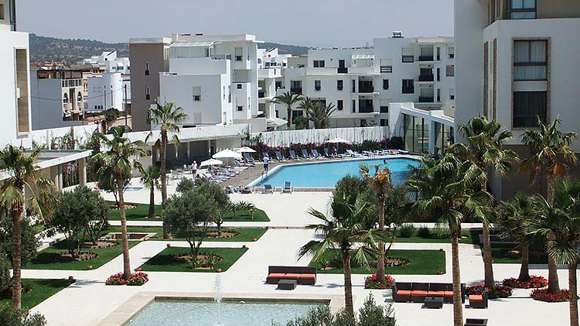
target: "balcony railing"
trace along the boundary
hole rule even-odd
[[[419,76],[419,81],[427,82],[434,81],[434,75],[432,74],[423,74]]]
[[[299,88],[291,88],[290,91],[292,94],[302,95],[302,89],[301,87]]]
[[[347,74],[348,72],[348,68],[344,67],[341,67],[337,68],[337,73],[342,74]]]
[[[433,103],[434,101],[434,97],[432,96],[420,96],[419,99],[419,103]]]
[[[419,55],[419,60],[417,61],[432,61],[434,60],[434,56],[432,55],[421,55],[420,57]]]
[[[359,113],[373,113],[374,111],[374,107],[372,106],[359,106]]]

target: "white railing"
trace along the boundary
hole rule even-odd
[[[334,129],[310,129],[302,130],[276,131],[257,133],[252,134],[253,138],[260,135],[263,143],[271,147],[288,147],[292,144],[307,144],[312,143],[317,144],[321,144],[331,139],[340,138],[356,144],[361,143],[366,140],[375,141],[380,141],[389,137],[389,131],[388,127],[378,127],[332,128]]]
[[[49,147],[53,139],[64,136],[71,133],[71,132],[78,144],[84,144],[90,137],[94,131],[98,129],[98,125],[94,124],[86,125],[58,128],[38,130],[34,130],[30,132],[24,137],[18,139],[16,145],[28,148],[32,147],[33,142],[39,145],[45,145]]]

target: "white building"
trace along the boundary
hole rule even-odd
[[[125,110],[125,104],[124,83],[123,74],[119,72],[105,72],[105,73],[87,78],[88,86],[88,96],[85,102],[87,103],[86,108],[86,112],[101,112],[110,109],[115,109],[121,112]]]
[[[292,55],[287,54],[279,54],[277,47],[271,49],[258,49],[258,109],[260,116],[267,117],[267,127],[272,129],[286,125],[285,121],[278,118],[276,111],[276,106],[272,101],[277,94],[277,90],[283,86],[283,78],[282,71],[287,68],[288,60]]]
[[[85,59],[78,64],[79,67],[84,67],[88,66],[106,73],[120,73],[122,77],[122,87],[123,97],[129,105],[131,102],[131,93],[130,95],[131,87],[130,62],[129,57],[119,57],[116,50],[102,52],[100,55]],[[108,82],[109,78],[105,78],[105,80],[100,81],[96,81],[97,83],[104,84]],[[124,106],[119,110],[124,112]],[[93,110],[89,104],[88,109]],[[89,88],[93,88],[93,86],[89,84]]]
[[[580,53],[580,3],[576,0],[521,0],[517,1],[497,0],[455,0],[455,35],[457,47],[457,100],[456,119],[458,124],[464,123],[473,117],[483,115],[500,123],[502,127],[513,132],[512,148],[522,155],[526,152],[521,143],[521,136],[525,128],[536,127],[538,117],[545,121],[552,121],[558,117],[562,120],[561,131],[580,131],[578,92],[580,88],[580,67],[577,63]],[[523,190],[529,188],[529,178],[523,177],[495,181],[494,191],[504,198],[517,190]],[[572,144],[576,152],[580,151],[580,140]]]
[[[414,102],[417,108],[429,110],[443,110],[451,115],[454,109],[454,49],[453,40],[447,37],[427,38],[404,38],[401,33],[394,33],[392,38],[379,38],[374,40],[374,46],[366,48],[311,49],[306,57],[288,59],[288,67],[283,71],[284,77],[283,89],[278,90],[278,94],[289,91],[328,104],[332,103],[336,109],[329,124],[334,127],[372,126],[376,125],[387,126],[389,105],[392,102]],[[279,117],[287,118],[286,110],[281,104],[277,109]],[[298,107],[293,110],[295,117],[304,113]]]

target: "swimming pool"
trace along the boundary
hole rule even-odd
[[[403,184],[406,180],[411,169],[420,165],[420,161],[409,157],[389,157],[387,158],[359,159],[325,162],[313,162],[285,165],[279,166],[274,169],[266,176],[261,177],[253,181],[249,186],[261,186],[268,184],[274,187],[283,187],[286,181],[290,181],[295,188],[312,188],[329,189],[334,188],[337,182],[342,178],[349,175],[356,176],[360,176],[360,169],[361,165],[368,165],[372,173],[377,165],[388,167],[391,171],[393,184],[398,185]]]
[[[298,317],[303,317],[312,309],[322,306],[322,303],[266,302],[260,302],[226,301],[219,305],[213,302],[182,300],[155,300],[141,311],[125,325],[130,326],[177,326],[182,325],[211,326],[217,325],[222,326],[261,326],[284,325]]]

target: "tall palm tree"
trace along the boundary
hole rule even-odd
[[[157,141],[155,147],[159,148],[160,164],[161,184],[162,206],[164,206],[167,200],[167,189],[166,152],[168,141],[168,133],[172,132],[177,134],[180,130],[180,126],[187,117],[187,115],[181,107],[177,107],[172,103],[166,103],[164,106],[158,103],[151,105],[149,111],[149,119],[152,124],[159,126],[160,132],[160,137]],[[163,231],[163,238],[167,240],[168,236],[167,228],[164,222]],[[172,140],[177,143],[180,141],[176,134]]]
[[[520,249],[521,261],[521,265],[518,280],[525,282],[530,280],[529,265],[529,245],[534,236],[530,234],[531,224],[536,214],[532,199],[529,195],[522,193],[518,193],[512,200],[499,203],[498,211],[498,222],[502,230],[502,235],[516,240]]]
[[[287,124],[289,128],[292,124],[293,119],[292,116],[292,106],[298,103],[302,100],[302,96],[297,94],[294,94],[290,92],[285,92],[284,94],[276,96],[272,101],[272,103],[284,105],[288,106],[287,107],[287,115],[288,119]]]
[[[107,183],[112,187],[118,201],[117,205],[120,213],[122,241],[123,259],[123,269],[124,277],[128,278],[131,273],[127,232],[124,195],[125,187],[129,183],[132,173],[132,169],[136,168],[142,171],[142,167],[139,162],[134,160],[135,157],[143,156],[145,153],[145,148],[144,143],[140,141],[134,142],[129,141],[125,136],[125,128],[122,126],[112,128],[110,138],[100,134],[101,139],[101,143],[105,150],[95,154],[92,158],[100,164],[97,174],[100,181]]]
[[[153,218],[155,215],[155,190],[160,188],[159,178],[160,180],[160,169],[156,166],[149,166],[143,173],[141,178],[141,182],[150,190],[150,193],[148,215],[149,218]]]
[[[568,266],[569,276],[569,284],[570,326],[579,326],[578,313],[577,274],[577,266],[580,255],[578,251],[578,246],[580,243],[580,181],[571,182],[565,181],[556,184],[554,188],[554,195],[553,202],[549,202],[540,195],[536,196],[540,215],[535,221],[536,232],[543,235],[548,239],[547,244],[548,255],[555,261]]]
[[[450,150],[462,159],[470,161],[483,171],[486,172],[492,169],[500,175],[504,175],[510,170],[512,165],[517,160],[517,155],[512,151],[504,147],[505,142],[512,137],[512,133],[508,131],[501,131],[501,125],[495,121],[488,121],[486,117],[475,117],[459,128],[460,133],[466,138],[467,142],[453,145]],[[485,287],[492,289],[495,285],[493,270],[493,261],[490,237],[490,220],[488,217],[494,215],[490,213],[483,215],[483,230],[482,234],[483,244],[483,252]],[[482,184],[482,191],[487,190],[487,184]]]
[[[385,230],[385,208],[386,194],[392,189],[390,169],[377,167],[374,175],[371,175],[368,166],[363,165],[361,168],[361,174],[370,188],[375,194],[377,198],[378,228],[381,232]],[[385,278],[385,243],[380,240],[378,244],[379,250],[377,262],[377,277],[380,282],[384,282]]]
[[[521,141],[529,147],[529,157],[522,162],[521,169],[525,172],[529,173],[533,183],[537,183],[544,178],[547,187],[546,192],[548,202],[552,203],[554,196],[554,186],[556,178],[565,176],[568,168],[576,163],[576,156],[571,146],[572,141],[576,138],[576,133],[572,132],[566,133],[561,132],[559,128],[561,122],[557,118],[550,124],[545,124],[538,118],[538,128],[525,130]],[[549,290],[556,293],[559,289],[559,282],[556,263],[552,257],[548,254],[549,286]]]
[[[466,214],[480,216],[484,214],[481,207],[488,195],[482,191],[481,185],[487,181],[485,174],[476,166],[470,162],[461,160],[448,152],[442,159],[424,158],[421,167],[414,172],[408,182],[410,189],[416,191],[419,197],[415,204],[417,211],[422,214],[428,214],[448,224],[451,236],[452,252],[452,272],[454,299],[453,298],[454,326],[463,326],[463,311],[461,295],[461,283],[459,259],[459,239],[461,235],[461,222]]]
[[[336,110],[334,104],[330,103],[326,105],[320,102],[315,102],[306,108],[305,112],[306,116],[309,120],[313,122],[315,129],[323,129],[328,128],[331,116]]]
[[[369,256],[376,248],[376,239],[385,237],[376,230],[367,230],[364,226],[364,221],[368,218],[369,208],[366,202],[360,200],[353,206],[345,203],[343,199],[335,196],[332,202],[332,214],[328,216],[321,212],[314,209],[309,209],[309,214],[320,220],[320,224],[311,225],[307,227],[316,231],[321,236],[321,240],[311,240],[299,249],[299,259],[308,254],[313,254],[313,262],[320,262],[328,258],[325,256],[332,250],[338,250],[341,254],[344,279],[345,305],[345,310],[352,315],[354,315],[352,292],[351,269],[351,259],[363,266],[369,266]]]
[[[50,194],[54,193],[51,182],[41,176],[35,163],[38,158],[39,151],[36,150],[29,154],[25,153],[15,146],[7,145],[0,153],[0,169],[7,173],[8,178],[3,180],[0,184],[0,208],[6,212],[7,216],[11,216],[12,220],[13,235],[12,244],[12,268],[13,272],[12,281],[12,307],[15,309],[21,309],[21,298],[22,286],[21,282],[22,254],[22,225],[27,211],[36,213],[39,217],[47,217],[47,212],[42,210],[50,203]]]

